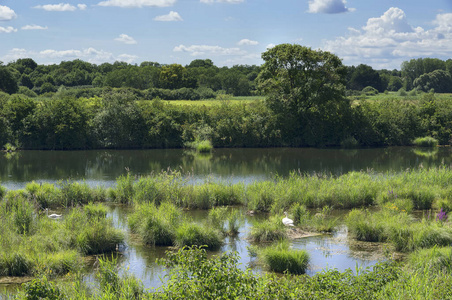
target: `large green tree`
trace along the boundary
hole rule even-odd
[[[13,74],[9,68],[10,67],[3,66],[1,62],[0,63],[0,91],[3,91],[10,94],[16,93],[18,90],[18,84],[16,79],[15,79]]]
[[[349,106],[348,102],[345,98],[345,79],[346,71],[340,59],[332,53],[318,50],[318,51],[300,45],[282,44],[263,52],[262,57],[265,62],[259,75],[259,87],[267,97],[267,103],[277,116],[282,127],[282,132],[285,136],[286,143],[295,146],[309,146],[331,144],[336,144],[343,138],[341,128],[345,129],[342,123],[343,115]]]

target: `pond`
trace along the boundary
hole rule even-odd
[[[349,172],[371,169],[380,172],[392,171],[396,172],[420,166],[429,167],[452,164],[452,148],[439,148],[432,150],[425,150],[406,147],[390,148],[342,150],[336,149],[310,149],[288,148],[256,149],[215,149],[211,155],[197,155],[179,149],[159,150],[115,150],[79,151],[55,152],[51,151],[22,151],[10,154],[0,154],[0,184],[9,189],[21,189],[30,181],[55,183],[63,179],[84,180],[91,185],[111,186],[115,184],[115,179],[129,170],[134,174],[144,175],[169,169],[180,170],[184,173],[189,173],[196,180],[202,181],[208,178],[227,180],[246,183],[270,178],[275,174],[286,176],[293,171],[310,174],[322,172],[337,175]],[[335,234],[314,236],[292,240],[291,247],[298,249],[307,249],[311,258],[307,274],[312,275],[326,268],[335,268],[342,272],[347,269],[366,268],[385,258],[383,246],[366,243],[357,243],[348,238],[346,226],[342,226]],[[164,258],[166,247],[150,247],[142,244],[138,238],[127,234],[125,247],[121,249],[118,261],[122,268],[126,268],[144,283],[146,288],[159,287],[162,283],[161,278],[166,274],[164,268],[155,263],[156,258]],[[249,253],[247,248],[250,244],[246,238],[253,223],[266,219],[266,215],[247,216],[242,208],[235,208],[241,210],[243,220],[239,236],[235,238],[226,238],[224,245],[216,254],[227,251],[237,251],[240,257],[239,262],[242,269],[249,268],[258,273],[265,271]],[[130,212],[130,207],[112,206],[108,216],[114,219],[114,225],[128,233],[127,216]],[[203,221],[206,217],[207,211],[189,211],[191,219]],[[2,290],[13,290],[18,286],[0,284],[0,295]],[[87,280],[94,281],[94,269],[90,269]],[[347,212],[336,212],[342,214]]]
[[[17,189],[22,188],[29,182],[34,180],[40,182],[56,182],[63,179],[84,180],[91,185],[112,186],[117,177],[126,173],[126,169],[135,174],[149,174],[169,169],[179,170],[185,173],[189,172],[196,179],[202,180],[207,177],[220,178],[237,182],[248,182],[256,180],[268,179],[275,174],[286,176],[293,170],[308,174],[323,172],[338,175],[353,171],[372,169],[379,172],[394,171],[399,171],[424,165],[424,167],[437,166],[443,163],[449,166],[452,162],[452,148],[437,148],[433,150],[425,150],[408,147],[394,147],[392,148],[362,149],[345,150],[340,149],[288,148],[236,149],[214,149],[213,153],[209,155],[192,154],[181,149],[149,150],[103,150],[81,151],[22,151],[10,154],[0,154],[0,184],[10,189]]]

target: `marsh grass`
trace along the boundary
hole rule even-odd
[[[251,241],[256,243],[269,242],[277,241],[282,240],[287,238],[286,227],[284,227],[280,218],[276,216],[274,216],[262,222],[258,222],[254,223],[249,233],[248,238]]]
[[[445,224],[432,220],[423,219],[420,221],[416,220],[405,212],[401,212],[394,206],[390,206],[378,212],[372,213],[368,211],[358,210],[352,210],[347,216],[346,221],[349,231],[355,238],[362,241],[377,242],[390,242],[396,251],[409,252],[422,248],[428,248],[436,246],[444,246],[452,244],[452,229],[449,224]]]
[[[222,243],[222,238],[220,232],[212,227],[195,223],[187,222],[182,224],[176,229],[176,233],[175,244],[180,248],[187,246],[206,246],[210,250],[215,250],[219,249]]]
[[[309,255],[306,250],[302,250],[290,249],[288,242],[279,242],[260,251],[259,256],[264,261],[266,266],[272,271],[276,272],[281,273],[287,272],[291,274],[304,274],[308,266],[309,260]]]
[[[407,262],[410,267],[416,270],[420,270],[427,269],[434,272],[445,272],[452,273],[452,247],[432,247],[434,248],[422,249],[418,250],[412,253],[408,257]]]

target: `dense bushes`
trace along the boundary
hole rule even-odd
[[[2,94],[0,101],[0,145],[10,143],[24,149],[56,149],[61,150],[103,148],[178,148],[205,140],[211,141],[213,147],[333,146],[354,147],[364,146],[411,145],[416,137],[429,136],[435,139],[442,145],[450,143],[452,132],[452,106],[446,98],[438,99],[432,94],[425,94],[418,100],[408,101],[397,99],[385,99],[372,101],[362,100],[349,107],[344,101],[340,116],[326,108],[321,111],[310,112],[304,116],[304,121],[309,122],[309,127],[292,122],[289,115],[279,116],[272,112],[263,100],[247,104],[219,101],[214,105],[209,106],[191,105],[176,105],[160,100],[144,101],[147,97],[143,92],[131,89],[119,91],[104,89],[101,98],[96,97],[75,99],[69,92],[62,90],[53,98],[30,98],[22,94],[11,95]]]

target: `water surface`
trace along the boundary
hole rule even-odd
[[[33,180],[41,182],[56,182],[63,179],[84,180],[91,185],[112,186],[116,178],[130,170],[133,174],[144,175],[170,169],[179,170],[185,173],[189,172],[195,178],[202,180],[207,177],[227,179],[236,182],[241,181],[246,182],[267,179],[276,174],[286,176],[292,171],[298,171],[304,173],[324,172],[338,175],[353,171],[358,171],[371,169],[380,172],[392,171],[396,172],[421,165],[425,167],[437,166],[443,163],[449,166],[452,162],[452,148],[440,148],[433,150],[425,150],[408,147],[387,148],[344,150],[338,149],[289,148],[239,149],[215,149],[211,155],[194,155],[181,149],[147,150],[102,150],[80,151],[22,151],[11,154],[0,154],[0,183],[10,189],[24,188],[25,184]]]

